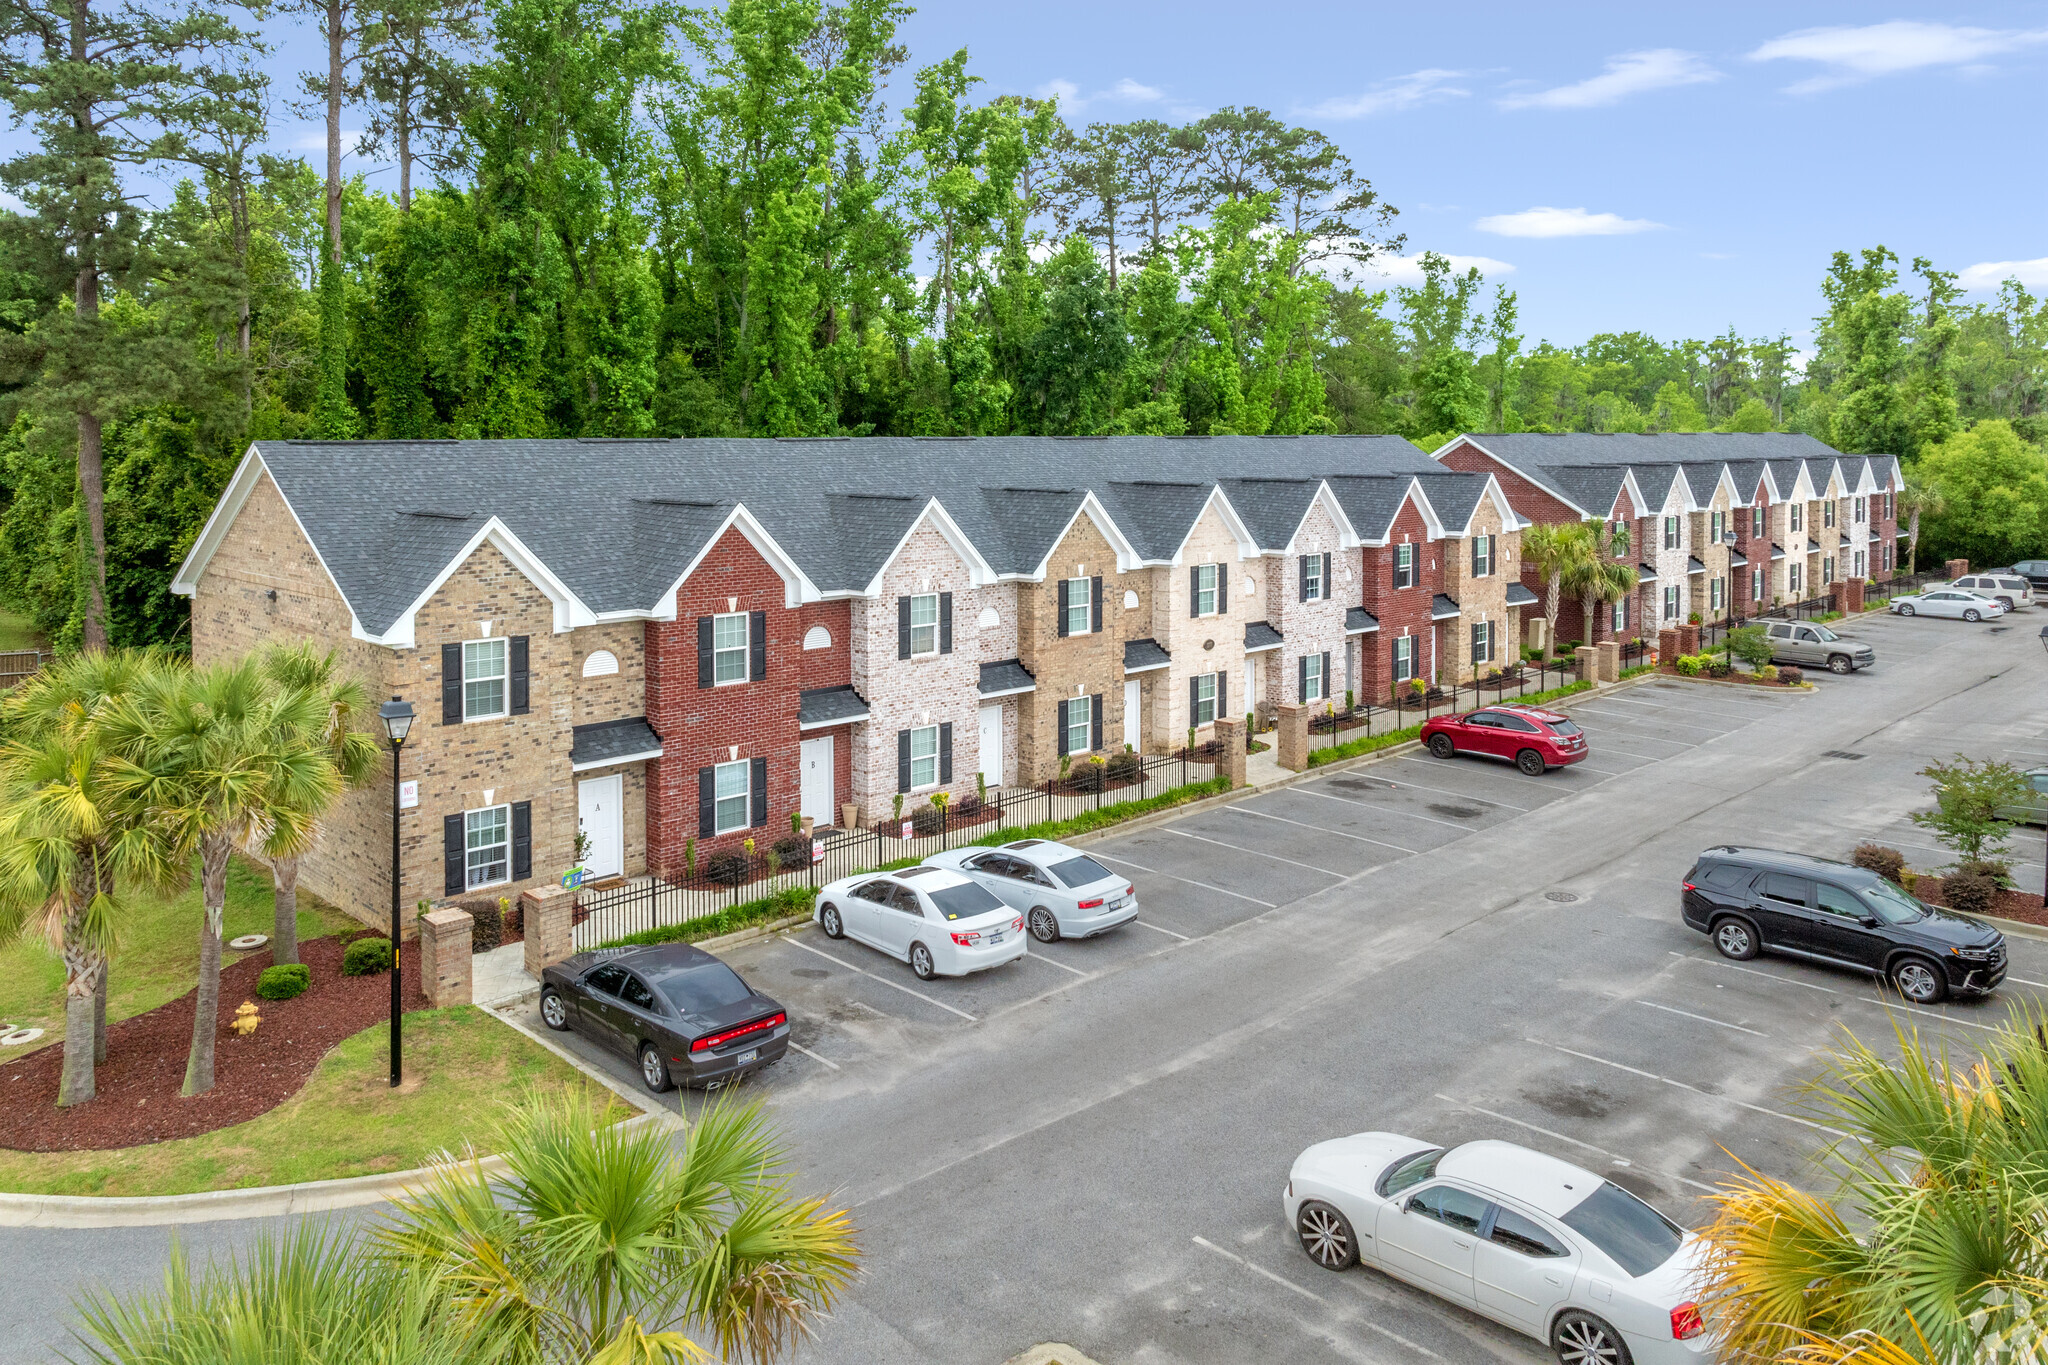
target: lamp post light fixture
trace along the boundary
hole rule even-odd
[[[395,1088],[401,1083],[401,925],[400,844],[400,790],[399,755],[415,717],[414,707],[395,695],[390,701],[380,706],[379,714],[392,750],[393,785],[391,879],[391,985],[389,1049],[390,1057],[390,1086]]]

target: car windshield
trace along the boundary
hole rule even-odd
[[[943,888],[928,889],[926,893],[948,921],[984,914],[1004,907],[1004,903],[990,891],[978,884],[969,883]]]
[[[1573,721],[1566,719],[1549,722],[1549,729],[1555,734],[1562,736],[1569,736],[1581,733],[1580,728]]]
[[[1383,1176],[1380,1183],[1382,1194],[1390,1198],[1433,1177],[1444,1149],[1430,1149],[1404,1158],[1393,1165]]]
[[[1924,909],[1918,901],[1888,881],[1879,880],[1861,890],[1861,896],[1881,920],[1888,924],[1902,924],[1916,921],[1924,917]]]
[[[1683,1242],[1682,1230],[1634,1195],[1609,1182],[1603,1182],[1595,1192],[1563,1216],[1562,1222],[1588,1239],[1628,1274],[1637,1278],[1665,1263]]]
[[[1063,886],[1070,889],[1082,887],[1109,878],[1114,875],[1099,863],[1087,856],[1078,856],[1052,865],[1050,870]]]
[[[1835,642],[1839,637],[1825,626],[1815,624],[1808,627],[1816,633],[1818,638],[1824,642]]]
[[[683,1015],[708,1013],[746,998],[753,993],[731,968],[720,962],[707,962],[658,977],[655,983],[665,998]]]

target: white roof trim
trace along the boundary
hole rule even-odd
[[[660,758],[663,754],[663,748],[657,747],[649,751],[581,762],[572,762],[572,772],[579,772]]]
[[[381,636],[371,634],[352,621],[352,637],[393,648],[414,648],[416,615],[454,574],[482,545],[489,543],[550,600],[553,608],[555,634],[598,623],[595,614],[497,517],[492,515]]]
[[[996,583],[998,575],[946,510],[938,498],[932,497],[913,520],[865,588],[857,594],[841,594],[873,598],[881,596],[885,578],[912,538],[928,519],[969,569],[969,586],[980,587]]]
[[[1239,561],[1260,557],[1260,551],[1255,538],[1224,492],[1220,484],[1212,485],[1210,493],[1201,508],[1192,520],[1170,559],[1166,563],[1173,566],[1180,566],[1189,539],[1212,507],[1216,507],[1225,528],[1237,542]]]
[[[1336,525],[1338,532],[1338,550],[1360,549],[1363,543],[1342,508],[1328,482],[1325,478],[1319,481],[1309,504],[1281,552],[1286,553],[1298,553],[1297,544],[1309,517],[1318,503],[1322,504]]]
[[[270,472],[253,441],[170,586],[171,593],[193,596],[208,564],[226,537],[256,486]],[[337,579],[276,479],[271,475],[272,486],[294,522],[296,528],[338,596],[349,609],[352,637],[369,639]]]
[[[870,717],[870,712],[864,711],[856,715],[850,715],[821,721],[799,722],[799,732],[825,729],[839,726],[866,722]]]
[[[1035,681],[1033,684],[996,691],[977,691],[977,697],[982,701],[1030,693],[1037,691]]]
[[[1257,646],[1245,646],[1242,651],[1247,656],[1263,652],[1267,652],[1282,648],[1285,640],[1276,640],[1271,643]]]
[[[1005,581],[1044,581],[1053,555],[1063,543],[1079,519],[1085,514],[1109,542],[1117,557],[1117,569],[1119,573],[1131,572],[1142,566],[1143,562],[1134,546],[1117,525],[1092,490],[1086,490],[1082,499],[1035,568],[1028,574],[1003,575]]]
[[[1140,673],[1171,668],[1171,658],[1156,663],[1143,665],[1135,668],[1126,666],[1123,671],[1126,676],[1136,675]]]
[[[600,620],[651,619],[670,621],[677,619],[679,590],[715,547],[728,530],[736,529],[777,573],[785,585],[785,608],[794,609],[803,602],[820,600],[822,595],[794,560],[742,503],[736,504],[726,518],[707,538],[650,612],[640,611],[609,613],[599,616]]]

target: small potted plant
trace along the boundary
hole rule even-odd
[[[579,829],[572,839],[572,860],[574,865],[563,874],[562,883],[563,887],[573,889],[581,886],[586,878],[588,869],[584,866],[592,847],[592,841],[586,833]]]

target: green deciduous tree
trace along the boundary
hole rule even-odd
[[[2008,564],[2048,550],[2048,459],[2039,447],[2022,442],[2008,422],[1989,419],[1925,451],[1909,476],[1909,483],[1939,488],[1939,514],[1922,499],[1908,506],[1909,519],[1917,513],[1924,523],[1933,559],[1966,558],[1974,564]]]
[[[2025,778],[2010,763],[1994,760],[1973,760],[1958,754],[1953,763],[1933,763],[1919,772],[1933,783],[1934,811],[1914,812],[1910,818],[1956,852],[1960,862],[1974,861],[2003,852],[2013,822],[1998,819],[1997,812],[2026,802],[2029,792]]]

